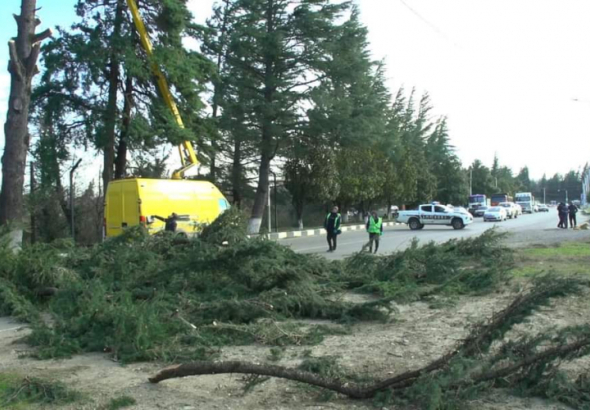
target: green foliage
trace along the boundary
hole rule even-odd
[[[375,293],[398,301],[409,301],[439,293],[447,295],[456,294],[481,293],[489,291],[507,279],[507,272],[513,265],[512,251],[501,244],[505,235],[494,230],[490,230],[479,237],[448,241],[440,246],[432,242],[419,247],[417,239],[405,250],[380,258],[364,253],[359,253],[346,260],[342,279],[348,288],[359,291]]]
[[[108,404],[104,407],[104,410],[116,410],[121,409],[135,405],[137,403],[135,399],[133,397],[127,396],[122,396],[120,397],[114,398],[110,400]]]
[[[25,317],[32,321],[32,332],[28,337],[29,344],[37,347],[36,356],[41,358],[64,357],[87,351],[109,352],[120,361],[203,359],[214,352],[214,348],[221,345],[258,343],[277,346],[320,343],[325,335],[343,332],[337,328],[278,323],[284,319],[315,318],[347,321],[383,319],[387,316],[379,303],[355,304],[332,300],[328,297],[335,291],[331,280],[332,266],[323,258],[298,254],[288,248],[264,239],[245,240],[241,214],[229,211],[206,230],[201,238],[179,241],[171,235],[148,236],[142,228],[129,229],[122,235],[91,248],[74,248],[55,245],[39,245],[28,247],[17,255],[9,255],[1,264],[5,285],[0,291],[0,305],[3,311]],[[38,285],[57,289],[49,301],[39,300],[34,290]],[[53,319],[49,322],[38,320],[38,310],[33,305],[47,309]],[[219,241],[230,241],[230,246],[220,246]]]
[[[232,245],[245,240],[247,236],[246,227],[246,215],[237,208],[232,208],[226,211],[210,224],[204,227],[200,236],[202,240],[209,243],[221,245],[223,244]]]
[[[62,383],[46,380],[34,377],[22,377],[12,374],[0,373],[0,407],[10,409],[24,409],[33,404],[50,405],[63,405],[78,401],[82,398],[81,394],[68,388]]]

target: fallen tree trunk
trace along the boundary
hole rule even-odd
[[[197,361],[197,362],[188,363],[169,367],[162,370],[157,374],[148,380],[152,383],[158,383],[161,381],[174,378],[179,378],[196,375],[223,374],[231,373],[246,374],[251,374],[281,378],[301,382],[320,387],[340,393],[350,397],[360,399],[367,398],[364,387],[354,385],[352,386],[348,382],[337,379],[326,379],[312,373],[295,369],[272,365],[266,365],[236,361],[216,362]]]

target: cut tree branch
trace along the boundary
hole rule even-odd
[[[27,77],[31,78],[38,73],[37,62],[41,49],[41,43],[36,43],[31,47],[31,52],[27,60],[26,71]]]
[[[339,379],[328,379],[309,372],[272,365],[265,365],[235,361],[221,362],[196,362],[167,367],[148,380],[153,384],[164,380],[195,375],[238,373],[243,374],[253,374],[288,379],[317,386],[343,394],[351,398],[362,399],[374,397],[378,392],[388,389],[400,390],[412,386],[420,376],[445,368],[453,358],[461,354],[467,357],[476,355],[494,340],[499,337],[525,314],[532,311],[538,304],[555,296],[568,285],[565,281],[546,287],[534,288],[523,294],[519,294],[506,308],[492,316],[490,320],[474,327],[467,338],[454,349],[443,356],[422,368],[400,374],[391,378],[368,385],[355,384]],[[524,368],[539,362],[565,357],[590,345],[590,336],[587,335],[571,343],[550,348],[501,369],[493,370],[469,377],[450,386],[449,388],[459,388],[467,384],[480,383],[512,375]]]
[[[14,40],[10,40],[8,43],[9,48],[10,60],[9,65],[12,73],[16,75],[21,82],[23,78],[23,73],[22,64],[20,61],[16,48],[16,44]]]
[[[49,28],[42,32],[35,35],[33,41],[33,43],[37,43],[41,42],[46,39],[52,36],[53,33],[51,29]]]

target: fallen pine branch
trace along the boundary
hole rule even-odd
[[[227,374],[249,374],[287,379],[321,387],[347,396],[354,399],[365,399],[373,397],[379,392],[391,387],[399,377],[387,380],[370,385],[364,385],[353,383],[336,378],[325,378],[313,373],[296,369],[272,365],[250,363],[237,361],[215,362],[198,361],[190,363],[168,367],[149,379],[150,383],[158,383],[165,380],[198,375]],[[448,386],[448,389],[455,389],[470,385],[502,379],[517,373],[522,369],[543,361],[551,361],[559,358],[563,358],[590,346],[590,335],[579,340],[563,345],[550,348],[508,366],[472,376]],[[397,388],[399,390],[409,387],[415,383],[418,378],[412,377],[413,381]]]
[[[379,392],[388,389],[400,390],[411,386],[422,376],[445,368],[457,356],[469,357],[481,353],[494,340],[504,335],[506,331],[533,311],[536,307],[550,299],[576,289],[575,282],[563,280],[547,284],[541,283],[524,293],[519,294],[506,308],[496,314],[486,323],[475,326],[468,337],[458,346],[450,352],[422,368],[404,373],[369,385],[361,385],[337,378],[326,378],[310,372],[273,365],[259,364],[235,361],[221,362],[194,362],[168,367],[149,379],[150,383],[158,383],[163,380],[198,375],[235,373],[274,377],[297,381],[324,388],[358,400],[373,397]],[[552,360],[558,357],[563,357],[590,345],[590,336],[569,344],[547,349],[528,358],[502,369],[496,370],[470,377],[454,385],[458,387],[471,383],[479,383],[504,377],[517,372],[522,368],[543,360]]]

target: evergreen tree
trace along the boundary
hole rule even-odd
[[[248,229],[249,233],[257,233],[260,227],[268,193],[270,164],[277,153],[294,134],[301,122],[301,105],[308,97],[309,89],[319,81],[322,75],[321,64],[325,56],[325,45],[332,37],[335,31],[335,22],[347,8],[348,4],[334,4],[312,0],[236,0],[235,5],[237,15],[229,41],[228,63],[231,74],[229,86],[233,88],[232,94],[239,98],[238,103],[244,116],[239,126],[246,126],[254,131],[259,149],[258,182],[256,194]]]
[[[57,117],[72,130],[78,129],[84,138],[79,143],[88,144],[103,152],[103,184],[105,188],[114,176],[121,177],[126,174],[128,150],[149,150],[164,142],[178,143],[183,140],[197,140],[205,129],[200,118],[200,111],[203,105],[198,94],[204,89],[203,83],[213,74],[212,65],[198,53],[186,50],[182,44],[182,38],[196,36],[197,28],[191,21],[192,17],[186,6],[186,0],[168,0],[164,2],[149,0],[140,3],[142,14],[154,43],[154,60],[149,62],[139,43],[137,34],[128,14],[125,0],[111,0],[98,3],[90,0],[79,0],[76,8],[80,21],[72,26],[70,31],[60,30],[60,37],[46,45],[45,72],[37,94],[41,102],[56,102]],[[161,100],[153,79],[151,64],[158,64],[174,87],[173,91],[186,126],[185,130],[179,129],[168,109]]]

